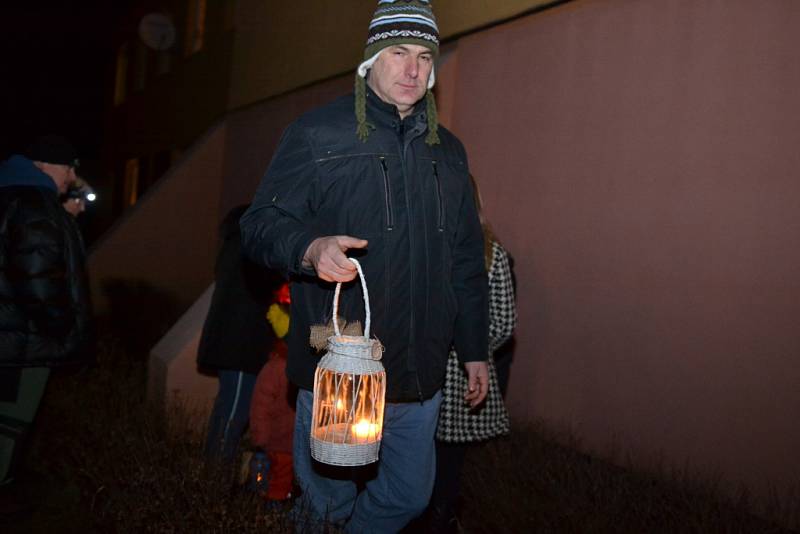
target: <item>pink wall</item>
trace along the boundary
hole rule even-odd
[[[539,417],[572,427],[590,448],[606,450],[613,445],[644,463],[662,457],[668,465],[690,464],[763,489],[764,482],[784,487],[800,481],[800,331],[796,323],[800,312],[799,243],[800,100],[800,3],[792,1],[660,2],[583,0],[466,37],[459,41],[453,127],[466,145],[496,232],[516,258],[520,317],[510,394],[514,415]]]

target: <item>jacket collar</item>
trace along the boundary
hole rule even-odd
[[[366,97],[368,119],[375,121],[379,125],[397,129],[402,121],[407,129],[413,125],[423,125],[425,129],[427,128],[426,117],[426,101],[425,97],[415,104],[414,108],[411,113],[405,119],[401,119],[398,111],[395,105],[384,102],[367,84],[366,90],[367,98]]]

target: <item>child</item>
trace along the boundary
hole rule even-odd
[[[293,480],[292,457],[292,441],[294,429],[295,410],[292,395],[292,389],[285,374],[287,351],[287,344],[282,339],[277,341],[267,363],[258,374],[251,403],[250,420],[251,442],[266,452],[270,462],[268,478],[268,489],[264,497],[269,500],[285,500],[291,497]],[[288,317],[286,303],[271,305],[267,316],[277,336],[283,338],[288,330]]]

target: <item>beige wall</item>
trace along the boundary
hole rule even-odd
[[[94,246],[89,258],[91,285],[96,311],[101,315],[107,312],[109,303],[105,296],[104,285],[110,281],[120,279],[144,282],[176,303],[179,309],[187,309],[213,280],[213,268],[217,245],[217,228],[220,220],[219,203],[225,144],[225,126],[221,125],[214,128],[196,144],[174,168],[139,201],[134,209],[128,211],[108,233]]]
[[[783,490],[800,481],[800,381],[798,317],[800,313],[798,197],[800,60],[797,43],[800,3],[791,1],[661,2],[583,0],[459,40],[453,126],[466,145],[496,232],[516,258],[520,316],[510,393],[511,408],[516,416],[535,416],[572,427],[589,448],[605,451],[614,446],[644,463],[660,457],[669,466],[692,465],[762,491],[767,483]]]
[[[169,407],[171,402],[178,402],[190,415],[198,416],[203,424],[197,426],[198,430],[203,429],[208,418],[219,388],[219,382],[216,376],[199,373],[197,366],[197,352],[203,325],[210,306],[214,288],[213,283],[200,295],[198,299],[151,350],[148,365],[148,398],[162,406]]]
[[[229,108],[234,109],[280,93],[353,70],[362,56],[369,22],[377,4],[376,0],[349,0],[342,2],[315,0],[300,3],[259,0],[239,0],[236,18],[236,34],[229,101]],[[519,14],[539,6],[553,3],[553,0],[439,0],[433,4],[443,39]]]

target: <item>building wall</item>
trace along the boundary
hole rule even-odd
[[[350,91],[352,86],[352,75],[346,75],[310,87],[271,99],[230,114],[227,119],[226,157],[223,190],[221,196],[221,213],[225,212],[237,204],[251,202],[257,187],[266,170],[286,126],[303,113]]]
[[[353,70],[362,58],[368,25],[377,4],[376,0],[349,0],[345,2],[332,2],[328,0],[313,0],[300,3],[284,2],[269,2],[262,0],[238,0],[236,19],[236,39],[232,66],[229,108],[234,109],[272,96]],[[439,0],[433,4],[443,39],[549,4],[554,0]]]
[[[113,110],[112,121],[113,135],[118,144],[108,147],[117,158],[137,157],[154,153],[165,148],[188,147],[225,113],[229,82],[229,68],[233,46],[233,33],[214,35],[204,49],[187,58],[177,57],[172,72],[150,79],[145,90],[130,93],[123,104]]]
[[[192,304],[213,280],[213,269],[217,246],[217,229],[220,222],[219,201],[224,164],[225,128],[224,124],[213,129],[197,143],[173,169],[140,200],[135,209],[128,212],[96,244],[90,253],[88,267],[94,304],[98,315],[107,315],[114,304],[112,285],[120,282],[127,284],[125,297],[137,297],[129,292],[149,291],[154,298],[147,302],[162,302],[171,309],[146,309],[130,310],[144,320],[149,315],[166,314],[173,321]]]
[[[800,156],[796,146],[800,133],[800,58],[796,30],[800,25],[800,4],[791,1],[661,2],[581,0],[460,39],[452,126],[465,143],[496,233],[516,259],[519,312],[516,353],[511,377],[510,404],[516,417],[534,416],[572,428],[590,449],[630,453],[638,464],[659,460],[672,467],[687,464],[763,491],[767,484],[783,490],[800,481],[800,386],[800,336],[795,322],[800,310],[798,205]]]
[[[197,52],[189,53],[188,25],[192,17],[190,7],[204,4],[195,0],[140,0],[134,2],[116,38],[117,53],[116,68],[120,66],[120,49],[128,47],[124,101],[115,103],[113,96],[116,86],[116,69],[109,78],[108,91],[107,137],[104,148],[104,159],[108,168],[116,176],[113,213],[118,215],[130,206],[131,202],[126,196],[127,187],[124,183],[126,161],[138,158],[139,169],[138,192],[142,193],[162,176],[183,150],[187,149],[224,116],[227,106],[234,38],[233,28],[234,0],[205,0],[205,19],[202,46]],[[149,13],[169,14],[176,32],[175,42],[166,53],[171,58],[168,72],[159,73],[160,52],[147,48],[138,35],[138,24]],[[138,72],[147,72],[140,84],[136,82]],[[142,56],[146,58],[146,68],[140,68]]]

